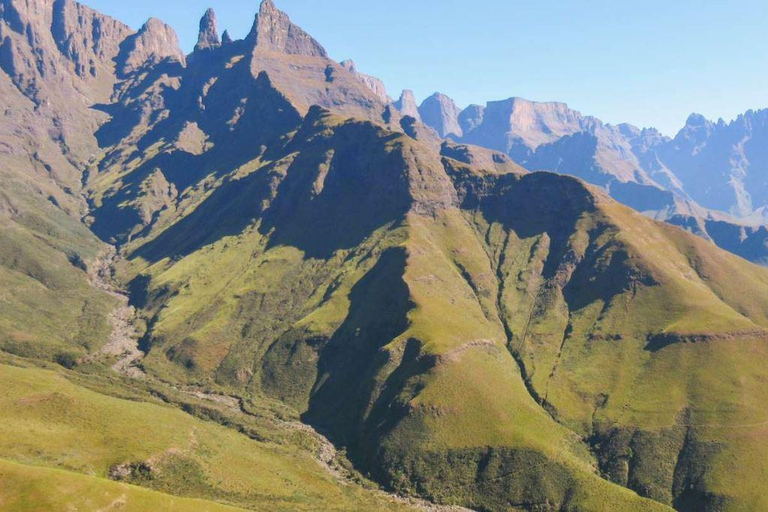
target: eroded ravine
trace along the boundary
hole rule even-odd
[[[111,330],[107,343],[91,358],[97,360],[116,359],[111,368],[118,373],[133,378],[142,379],[146,378],[146,374],[141,367],[141,361],[145,355],[139,348],[139,341],[142,333],[135,324],[136,312],[134,307],[130,305],[129,296],[114,284],[113,275],[114,264],[118,256],[115,248],[111,246],[103,252],[88,266],[88,276],[91,286],[110,295],[117,300],[117,304],[109,315]]]

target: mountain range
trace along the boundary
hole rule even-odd
[[[765,399],[768,394],[768,270],[745,259],[765,262],[760,168],[763,112],[752,112],[728,125],[693,117],[675,140],[625,125],[613,127],[564,106],[513,99],[460,110],[446,95],[435,95],[419,106],[411,92],[392,102],[380,80],[360,72],[352,61],[337,62],[270,0],[263,0],[244,40],[219,32],[214,11],[204,12],[194,52],[184,55],[173,28],[153,18],[136,31],[73,0],[0,0],[0,98],[5,116],[0,128],[0,441],[0,504],[7,510],[631,510],[732,511],[768,508],[763,476],[768,469]]]
[[[762,180],[768,160],[764,152],[768,139],[765,129],[768,111],[749,111],[727,124],[722,120],[714,123],[697,114],[692,114],[683,128],[673,140],[652,129],[640,129],[628,124],[614,126],[572,110],[566,104],[533,102],[520,98],[488,102],[485,106],[472,105],[462,110],[447,95],[436,93],[417,107],[412,91],[404,91],[395,105],[403,114],[411,116],[435,130],[438,136],[503,152],[528,169],[544,170],[573,175],[604,188],[616,199],[654,218],[678,225],[712,241],[721,247],[758,263],[768,262],[765,217],[766,197]]]

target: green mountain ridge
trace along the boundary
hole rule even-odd
[[[35,508],[17,497],[74,504],[71,495],[19,488],[26,477],[65,486],[101,486],[105,495],[122,492],[138,511],[174,500],[105,481],[127,473],[129,483],[174,495],[254,509],[401,509],[427,506],[381,493],[367,478],[400,495],[481,510],[736,510],[764,508],[765,441],[765,342],[768,335],[768,272],[680,229],[648,219],[574,177],[525,171],[502,153],[438,139],[415,120],[401,115],[348,69],[327,58],[321,46],[266,0],[248,38],[218,44],[205,22],[206,45],[180,59],[169,28],[156,20],[134,33],[106,33],[112,51],[93,72],[114,87],[110,95],[90,93],[85,122],[94,124],[84,158],[63,139],[57,149],[82,175],[82,183],[32,179],[40,165],[16,166],[6,156],[2,179],[28,184],[26,189],[3,188],[0,280],[15,296],[3,299],[0,320],[6,325],[0,379],[6,381],[5,436],[0,497],[21,511]],[[99,352],[109,337],[114,298],[88,281],[105,241],[120,248],[111,279],[128,289],[141,339],[140,379],[110,373],[115,358]],[[326,436],[343,454],[330,455],[342,478],[316,463],[318,438],[298,428],[297,417]],[[71,62],[60,41],[47,49],[77,85],[88,69]],[[34,1],[38,13],[85,12],[83,19],[102,19],[74,2]],[[59,122],[64,105],[52,94],[50,120],[22,101],[33,125]],[[19,1],[3,0],[3,31],[15,31]],[[41,90],[63,91],[41,74]],[[26,89],[16,84],[3,93],[16,98]],[[59,26],[44,16],[30,27]],[[44,196],[48,188],[63,197],[55,202]],[[70,368],[53,370],[48,360]],[[51,437],[59,429],[69,440]]]

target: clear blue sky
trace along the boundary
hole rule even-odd
[[[336,61],[353,57],[361,71],[383,78],[392,97],[405,87],[414,90],[419,100],[438,90],[454,98],[461,106],[514,96],[543,101],[565,101],[573,108],[613,123],[628,122],[641,126],[655,126],[667,134],[674,134],[692,112],[729,120],[745,110],[768,107],[768,0],[528,0],[274,0],[297,23],[318,39]],[[221,33],[227,27],[235,38],[245,37],[251,25],[259,0],[83,0],[87,4],[138,28],[150,15],[163,19],[178,31],[183,48],[190,51],[196,40],[198,20],[208,6],[216,9]]]

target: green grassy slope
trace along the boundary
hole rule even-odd
[[[0,128],[1,157],[0,162],[0,349],[23,355],[70,362],[105,343],[109,328],[106,317],[111,305],[109,297],[92,289],[87,282],[84,265],[102,250],[104,244],[79,221],[85,205],[80,195],[80,170],[74,162],[78,154],[94,151],[84,142],[91,139],[88,128],[68,130],[80,124],[70,123],[63,130],[61,120],[49,108],[41,108],[17,89],[5,72],[0,74],[0,105],[6,116]],[[79,121],[88,126],[90,118],[82,115]],[[10,37],[27,38],[14,32]]]
[[[84,262],[94,259],[102,248],[97,240],[73,220],[61,215],[50,218],[39,217],[27,210],[15,219],[0,218],[0,288],[4,289],[0,303],[0,346],[3,350],[24,356],[43,358],[63,362],[72,361],[99,348],[106,341],[109,331],[107,315],[114,303],[113,299],[106,294],[94,290],[88,283]]]
[[[163,245],[163,240],[190,240],[211,215],[225,220],[245,205],[236,197],[222,204],[213,196],[178,225],[152,236],[145,248],[134,242],[134,261],[123,273],[147,288],[142,294],[151,329],[146,369],[161,378],[220,385],[234,393],[267,393],[307,412],[304,417],[332,434],[361,466],[399,490],[444,501],[496,508],[510,502],[522,507],[550,502],[575,507],[605,499],[618,500],[629,509],[653,505],[595,475],[596,461],[576,435],[554,422],[530,395],[505,342],[504,328],[497,313],[492,264],[476,231],[453,204],[458,200],[436,154],[410,139],[314,111],[285,148],[301,156],[282,165],[281,156],[236,181],[241,190],[255,190],[260,179],[276,183],[261,204],[266,210],[239,234],[226,236],[186,255],[186,246]],[[467,284],[467,274],[485,274],[485,291]],[[368,191],[388,190],[386,203],[365,197]],[[367,149],[363,157],[347,148],[363,146]],[[182,250],[162,257],[161,248]],[[516,169],[499,165],[498,173]]]
[[[717,510],[764,506],[764,498],[753,491],[766,467],[754,457],[742,458],[745,449],[758,454],[766,449],[760,434],[766,420],[759,398],[767,392],[763,368],[767,282],[765,271],[678,229],[648,220],[574,181],[542,173],[510,181],[502,199],[476,194],[480,188],[450,162],[446,165],[465,185],[466,216],[484,235],[490,254],[500,254],[500,307],[508,328],[509,346],[524,369],[530,391],[558,421],[584,437],[598,457],[602,472],[614,481],[682,510]],[[565,189],[555,203],[550,195],[555,181]],[[734,474],[740,474],[740,484],[734,484]]]
[[[70,381],[67,372],[0,365],[0,381],[3,389],[0,452],[0,458],[28,465],[53,467],[98,478],[101,484],[81,478],[79,485],[101,486],[107,490],[120,488],[107,483],[107,479],[117,479],[170,494],[218,501],[256,510],[353,510],[360,506],[372,509],[398,509],[399,505],[365,491],[358,486],[341,484],[311,456],[312,440],[298,432],[278,437],[272,434],[275,441],[255,441],[231,428],[196,419],[175,408],[158,401],[135,387],[125,398],[118,398],[83,387],[91,378]],[[98,389],[119,395],[121,387],[107,382],[98,385]],[[11,500],[19,490],[9,485],[0,500]],[[38,479],[62,479],[65,474],[48,472],[39,474]],[[78,504],[71,493],[60,497],[63,503]],[[285,428],[273,423],[270,429],[278,433]],[[138,500],[157,495],[138,493]]]
[[[45,512],[53,510],[70,510],[74,512],[88,512],[96,510],[122,510],[136,512],[151,510],[161,512],[219,512],[244,510],[201,500],[175,497],[134,486],[61,470],[25,465],[0,459],[0,507],[10,512]]]
[[[109,331],[107,315],[114,303],[109,296],[93,289],[88,283],[85,270],[87,263],[95,259],[104,246],[79,220],[77,200],[63,192],[60,186],[49,178],[35,175],[35,166],[22,159],[14,160],[6,157],[0,167],[0,290],[0,348],[19,355],[65,361],[71,361],[95,350],[105,342]]]
[[[762,503],[753,490],[763,466],[756,462],[744,470],[738,490],[723,486],[735,469],[723,462],[744,448],[744,439],[728,432],[763,422],[756,399],[764,394],[759,362],[768,291],[766,271],[721,251],[706,242],[640,216],[572,178],[546,174],[527,175],[478,149],[444,146],[442,159],[433,146],[353,121],[344,121],[315,109],[279,151],[225,180],[221,199],[214,193],[181,221],[132,244],[134,259],[122,272],[139,290],[151,329],[146,369],[163,378],[216,385],[235,393],[267,394],[291,404],[345,447],[360,467],[399,491],[484,508],[554,506],[599,509],[605,499],[627,509],[653,506],[622,486],[662,503],[689,510]],[[259,208],[248,210],[253,220],[237,233],[215,233],[209,219],[235,219],[256,192]],[[731,285],[746,279],[743,293],[734,293]],[[191,245],[171,241],[200,240]],[[763,450],[756,439],[750,449]]]
[[[225,509],[213,502],[235,503],[253,510],[397,510],[410,508],[375,491],[353,472],[330,473],[316,460],[323,445],[300,424],[294,410],[254,395],[242,404],[249,413],[206,402],[162,383],[126,383],[102,375],[108,370],[84,359],[105,344],[110,331],[108,316],[117,302],[89,284],[85,268],[106,248],[93,231],[108,239],[118,229],[131,229],[166,212],[173,222],[176,183],[200,185],[200,194],[188,198],[192,208],[217,184],[208,174],[231,169],[261,153],[260,144],[282,136],[300,121],[298,114],[270,88],[267,78],[247,80],[249,62],[228,62],[207,69],[198,86],[228,68],[233,71],[212,90],[207,102],[213,116],[184,116],[152,133],[148,125],[161,119],[143,110],[166,91],[171,96],[179,67],[173,66],[128,82],[139,86],[123,95],[117,83],[114,98],[120,98],[122,109],[96,104],[109,98],[114,80],[101,75],[99,95],[89,95],[77,77],[70,79],[81,94],[71,98],[65,72],[28,90],[17,90],[5,73],[0,73],[0,99],[6,115],[0,134],[0,360],[21,361],[1,354],[13,354],[33,361],[49,360],[96,375],[0,365],[3,401],[0,508],[18,510],[64,509],[197,510]],[[21,6],[40,16],[28,20],[25,35],[9,30],[22,47],[39,59],[57,59],[56,47],[33,48],[32,30],[49,33],[51,2],[28,2]],[[133,168],[128,164],[117,173],[99,176],[100,162],[136,161],[135,150],[160,157],[155,168]],[[239,116],[239,130],[207,141],[203,130]],[[237,91],[274,104],[272,109],[238,112],[242,106]],[[135,122],[138,135],[157,139],[147,146],[128,137]],[[164,164],[168,147],[182,157],[170,170]],[[80,192],[93,171],[89,210]],[[79,23],[89,23],[80,6],[72,3],[55,9],[79,9]],[[165,495],[108,480],[112,478],[163,491]],[[194,158],[217,146],[217,158]],[[85,219],[91,230],[80,219],[93,208],[98,216]],[[100,25],[105,32],[92,35],[108,39],[110,26]],[[170,495],[200,497],[213,501],[197,501]],[[109,146],[122,143],[114,154]],[[34,58],[22,62],[34,67]],[[190,178],[189,169],[201,171]]]

